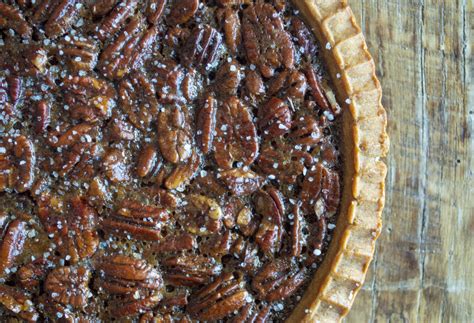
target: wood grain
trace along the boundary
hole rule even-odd
[[[391,138],[391,151],[388,159],[387,200],[384,215],[384,227],[370,273],[362,290],[356,300],[346,322],[474,322],[474,144],[472,135],[474,115],[474,86],[471,81],[474,68],[472,56],[474,29],[474,6],[472,0],[449,1],[429,0],[410,1],[406,0],[350,0],[351,7],[361,23],[370,49],[374,57],[384,92],[383,102],[389,114],[389,134]]]

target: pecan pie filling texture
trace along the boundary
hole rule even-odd
[[[0,248],[0,315],[32,321],[104,321],[127,318],[142,322],[182,320],[251,322],[279,321],[290,315],[327,251],[340,201],[341,163],[338,148],[339,141],[340,109],[322,69],[315,40],[294,9],[285,1],[218,0],[212,1],[184,0],[114,0],[92,1],[69,0],[3,1],[0,5],[0,221],[2,232]]]

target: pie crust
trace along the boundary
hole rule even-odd
[[[381,232],[382,222],[381,215],[384,205],[385,195],[384,185],[387,169],[386,165],[380,159],[386,156],[389,146],[389,139],[386,132],[387,116],[381,102],[382,90],[375,73],[375,64],[369,52],[363,35],[350,8],[345,0],[293,0],[322,46],[322,53],[336,89],[340,102],[345,102],[343,117],[344,169],[344,188],[337,225],[328,251],[321,266],[316,273],[305,294],[287,321],[292,322],[326,322],[339,321],[348,313],[355,297],[362,285],[374,254],[375,242]]]

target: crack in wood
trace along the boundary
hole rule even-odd
[[[421,317],[421,313],[422,295],[424,287],[424,270],[425,262],[424,241],[424,237],[426,233],[427,219],[427,203],[426,198],[427,173],[429,141],[428,118],[426,107],[427,100],[426,95],[425,62],[425,52],[423,42],[424,42],[425,6],[424,0],[421,0],[418,14],[420,19],[418,32],[420,38],[418,51],[419,61],[419,65],[421,97],[421,123],[422,125],[420,129],[421,143],[421,149],[425,153],[421,155],[420,168],[420,190],[419,195],[421,199],[421,214],[418,235],[418,241],[420,253],[418,261],[420,275],[419,279],[420,287],[418,291],[417,302],[417,307],[418,317]]]

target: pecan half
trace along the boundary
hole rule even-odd
[[[202,70],[207,71],[216,67],[223,50],[222,41],[222,37],[220,33],[209,25],[202,25],[200,24],[192,30],[190,37],[187,40],[181,52],[181,60],[185,66],[190,66],[194,65]]]
[[[204,105],[199,111],[197,117],[196,123],[197,131],[196,137],[197,141],[200,146],[202,152],[206,154],[212,151],[213,147],[213,141],[216,123],[216,117],[217,101],[210,94],[206,98]]]
[[[120,295],[133,294],[137,292],[143,292],[160,291],[163,286],[163,281],[160,273],[144,260],[137,259],[123,255],[115,255],[106,257],[100,259],[95,265],[98,276],[93,284],[100,292]]]
[[[324,215],[329,216],[334,215],[338,208],[340,197],[340,190],[339,177],[337,173],[325,167],[321,164],[317,164],[311,171],[307,173],[302,183],[300,196],[302,203],[302,210],[307,214],[313,212],[319,217]]]
[[[168,18],[168,22],[173,25],[183,24],[190,20],[195,14],[197,12],[199,5],[199,0],[175,0],[172,5],[170,13]]]
[[[338,103],[337,100],[336,96],[334,92],[330,86],[327,80],[323,80],[321,83],[322,88],[326,97],[331,108],[331,112],[335,115],[341,114],[342,110],[342,109]]]
[[[320,82],[316,73],[312,67],[313,66],[309,66],[305,69],[305,73],[308,83],[308,84],[311,90],[311,93],[318,106],[322,109],[328,111],[330,110],[330,106],[324,93],[321,87]]]
[[[188,158],[185,162],[178,165],[175,168],[166,180],[164,184],[166,188],[171,190],[174,189],[182,189],[184,185],[186,185],[192,179],[199,168],[201,162],[201,158],[199,154],[194,151],[189,159]]]
[[[154,199],[156,205],[160,205],[166,208],[171,209],[175,209],[178,205],[178,197],[174,194],[164,189],[160,188],[156,186],[151,187],[144,190],[148,195]]]
[[[21,57],[16,57],[19,61],[18,64],[22,65],[22,70],[18,72],[23,75],[30,76],[38,76],[41,74],[45,73],[47,67],[46,65],[48,61],[48,55],[45,49],[38,45],[31,44],[24,47],[21,52]],[[52,84],[48,84],[49,87]]]
[[[186,207],[186,229],[193,234],[200,235],[207,235],[218,232],[222,225],[223,212],[217,201],[204,195],[192,194],[188,196],[188,203]]]
[[[300,198],[302,202],[302,209],[304,213],[312,213],[315,209],[316,203],[320,197],[321,191],[321,186],[324,169],[324,166],[321,164],[317,164],[311,171],[307,173],[302,183],[301,187]],[[324,211],[323,209],[319,216],[323,215]]]
[[[160,102],[164,103],[185,102],[181,96],[181,84],[184,79],[184,71],[175,61],[171,60],[166,60],[157,65],[156,70],[158,95],[160,99]]]
[[[135,70],[142,66],[144,60],[149,54],[157,36],[157,27],[152,27],[145,30],[145,22],[140,18],[133,18],[123,29],[118,35],[115,40],[108,45],[102,52],[99,58],[99,68],[106,77],[115,80],[122,78],[132,70]]]
[[[264,136],[272,138],[280,136],[290,131],[292,120],[292,112],[289,106],[280,99],[275,97],[273,97],[265,104],[258,110],[258,128],[262,131]]]
[[[307,89],[307,85],[306,78],[304,74],[296,70],[284,70],[272,79],[269,83],[267,94],[270,96],[278,95],[281,97],[286,97],[296,101],[300,101],[304,99]]]
[[[61,1],[54,1],[56,4],[54,8],[50,14],[48,14],[48,18],[45,24],[44,28],[47,36],[53,38],[60,36],[68,32],[80,11],[84,6],[80,1],[76,0],[63,0]],[[49,0],[44,2],[50,2]],[[48,8],[48,12],[51,8]]]
[[[159,102],[165,104],[170,104],[174,103],[183,104],[187,101],[194,101],[203,87],[202,82],[199,78],[199,75],[191,68],[186,69],[171,59],[164,59],[164,60],[154,65],[153,69],[156,79],[156,86]]]
[[[280,301],[285,299],[292,295],[303,283],[306,275],[306,269],[299,270],[290,260],[282,258],[278,258],[265,265],[252,280],[252,286],[258,293],[259,298],[270,302],[275,301]]]
[[[38,200],[38,215],[47,233],[53,235],[54,239],[58,246],[58,250],[62,256],[70,258],[70,261],[74,263],[82,259],[87,258],[93,255],[97,249],[99,242],[99,238],[96,229],[97,214],[95,210],[87,204],[82,197],[77,196],[65,201],[55,196],[42,195]]]
[[[163,157],[170,162],[175,163],[183,162],[191,156],[192,152],[192,136],[189,124],[189,116],[186,108],[169,107],[161,110],[158,120],[158,132],[159,134],[158,141]]]
[[[48,54],[44,48],[40,45],[29,41],[24,44],[17,43],[15,46],[3,46],[1,54],[0,65],[1,68],[11,73],[11,77],[23,76],[28,77],[38,77],[41,79],[36,82],[43,82],[43,87],[42,92],[45,92],[56,87],[51,77],[45,73],[48,66]],[[31,94],[30,92],[24,92],[26,93]]]
[[[289,35],[284,29],[283,21],[272,5],[267,3],[258,3],[249,7],[244,10],[242,26],[243,44],[245,48],[249,62],[259,67],[263,76],[267,78],[273,76],[275,69],[283,66],[287,68],[292,68],[294,64],[294,53],[293,44]]]
[[[49,125],[51,120],[51,115],[50,117],[51,110],[50,103],[45,100],[39,100],[35,105],[33,113],[33,122],[34,124],[35,132],[39,134],[44,133]]]
[[[161,304],[162,305],[166,307],[176,306],[180,306],[185,307],[188,303],[189,292],[186,288],[183,292],[177,292],[164,298]]]
[[[323,175],[321,192],[326,205],[327,216],[331,217],[335,214],[339,205],[340,199],[340,181],[338,173],[332,170],[325,168]]]
[[[313,34],[307,27],[303,21],[299,18],[295,16],[291,18],[290,25],[290,32],[295,40],[297,45],[300,50],[299,52],[303,54],[309,60],[317,54],[317,47]]]
[[[153,24],[157,24],[163,14],[167,1],[168,0],[147,0],[147,5],[145,10],[145,14],[149,23]]]
[[[0,277],[6,277],[6,270],[9,270],[15,263],[17,257],[22,254],[26,238],[27,238],[26,223],[20,220],[16,219],[9,223],[4,231],[3,238],[0,247]]]
[[[257,132],[250,113],[247,106],[242,103],[237,97],[230,97],[218,110],[216,116],[217,121],[216,126],[216,135],[214,139],[214,144],[215,150],[214,155],[218,166],[224,169],[231,169],[234,163],[240,163],[247,166],[253,163],[258,153],[259,146]]]
[[[49,135],[48,141],[51,146],[55,148],[61,147],[62,148],[67,148],[72,146],[77,143],[85,141],[89,141],[86,137],[91,133],[94,127],[90,124],[86,123],[81,123],[71,127],[67,130],[62,133],[61,132],[57,133],[53,133]]]
[[[116,118],[112,117],[112,120],[110,124],[109,122],[109,135],[111,140],[114,141],[118,141],[122,140],[131,141],[135,139],[134,127],[129,123],[126,121],[120,120]]]
[[[35,177],[34,173],[36,162],[36,156],[34,147],[32,142],[24,136],[20,136],[16,137],[3,137],[0,141],[0,192],[9,189],[13,189],[20,193],[28,191],[33,184]]]
[[[241,233],[245,236],[253,236],[256,231],[259,225],[259,219],[253,211],[249,206],[245,206],[237,209],[236,219],[235,221]]]
[[[137,72],[131,75],[128,78],[121,81],[119,87],[119,94],[121,106],[127,116],[132,124],[139,129],[144,131],[149,128],[150,124],[155,118],[158,112],[158,103],[154,86],[143,73]]]
[[[139,240],[148,240],[155,241],[161,239],[160,229],[163,224],[169,217],[168,211],[162,208],[151,205],[144,205],[138,201],[128,200],[124,200],[121,204],[117,211],[108,216],[107,218],[102,221],[102,226],[105,231],[113,235],[129,237]]]
[[[97,32],[97,36],[99,40],[104,41],[113,37],[118,30],[123,26],[128,18],[134,15],[135,10],[139,1],[135,0],[125,0],[118,2],[115,6],[102,21],[99,27]],[[98,8],[96,4],[95,6],[97,12]]]
[[[238,13],[238,11],[228,7],[218,13],[222,22],[225,38],[226,44],[228,48],[232,54],[236,54],[239,49],[242,42],[241,22]]]
[[[215,82],[216,93],[220,94],[221,97],[233,96],[237,95],[237,91],[242,77],[241,69],[239,63],[235,60],[230,60],[220,66],[217,72]]]
[[[322,254],[327,233],[327,222],[326,218],[321,216],[322,217],[316,217],[315,222],[313,218],[309,220],[314,223],[312,223],[308,226],[309,230],[309,233],[307,238],[308,256],[305,262],[305,266],[309,266],[316,262],[320,261],[322,258]]]
[[[324,165],[328,168],[333,168],[337,165],[339,158],[339,152],[336,148],[334,144],[328,139],[330,138],[325,138],[325,140],[321,143],[320,147],[317,147],[313,150],[312,155],[319,155],[321,159],[325,160],[324,161]]]
[[[220,173],[220,180],[228,190],[237,196],[243,196],[248,195],[256,191],[263,183],[263,178],[256,173],[250,170],[245,171],[244,169],[234,169],[228,170]]]
[[[45,291],[53,301],[64,305],[71,306],[76,309],[82,309],[87,306],[90,291],[88,286],[91,274],[89,270],[85,267],[59,267],[52,270],[48,275],[45,281],[44,286]]]
[[[283,218],[285,211],[283,197],[279,191],[273,188],[269,188],[264,192],[259,192],[255,200],[255,206],[257,213],[261,215],[262,219],[258,230],[255,237],[257,243],[264,253],[271,253],[278,252],[281,247],[283,233],[284,229],[283,224]]]
[[[120,0],[102,0],[100,1],[96,1],[92,4],[91,5],[91,12],[94,17],[101,17],[105,15],[111,11],[119,1]]]
[[[159,154],[157,149],[151,145],[146,145],[142,150],[139,156],[136,169],[138,176],[143,178],[147,177],[149,178],[157,176],[161,168],[162,164],[162,160]]]
[[[187,307],[187,310],[194,319],[205,321],[217,320],[222,319],[238,310],[248,303],[250,294],[244,287],[243,274],[224,273],[213,282],[196,293],[190,296],[191,300]]]
[[[17,76],[9,76],[5,78],[0,78],[0,112],[5,113],[10,117],[14,117],[17,113],[16,106],[21,96],[24,91],[22,79]],[[5,123],[6,120],[1,122]]]
[[[319,126],[319,124],[313,116],[309,115],[304,115],[296,118],[293,123],[291,130],[288,137],[292,139],[295,144],[300,145],[304,145],[309,147],[313,147],[317,145],[321,141],[323,137],[323,133]]]
[[[32,30],[19,10],[14,7],[4,3],[0,3],[0,29],[11,29],[23,37],[27,37],[31,36]]]
[[[254,98],[259,97],[265,94],[265,86],[262,79],[261,75],[256,71],[254,70],[247,70],[246,72],[245,83],[246,89],[250,96]]]
[[[67,37],[68,41],[65,40],[63,43],[63,47],[57,51],[56,55],[58,59],[65,60],[67,64],[71,70],[76,72],[85,71],[89,71],[93,70],[97,63],[98,52],[98,48],[92,40],[85,38]]]
[[[62,154],[56,154],[54,158],[54,169],[60,176],[64,176],[68,175],[75,179],[88,179],[94,176],[96,171],[94,163],[97,161],[102,153],[102,151],[97,144],[92,143],[94,133],[92,124],[82,123],[63,131],[51,131],[48,135],[48,141],[51,146],[57,149]]]
[[[29,295],[18,289],[2,284],[0,287],[0,303],[11,313],[18,316],[20,318],[25,320],[34,322],[38,320],[39,316]]]
[[[210,236],[209,240],[201,242],[199,246],[199,250],[204,254],[218,259],[218,258],[229,254],[235,238],[235,236],[230,230],[226,230],[222,233],[217,233]]]
[[[114,183],[124,182],[130,179],[129,170],[129,165],[127,164],[125,159],[126,157],[123,151],[119,149],[115,148],[110,148],[105,151],[105,153],[103,157],[102,166],[105,173],[108,179]]]
[[[156,306],[160,302],[162,298],[162,294],[158,292],[150,292],[146,293],[138,292],[132,295],[125,295],[122,299],[110,302],[109,309],[112,316],[118,318],[133,316],[147,312]]]
[[[115,106],[115,99],[116,93],[113,86],[104,80],[96,78],[75,76],[71,78],[65,78],[62,87],[65,101],[73,118],[83,120],[87,122],[93,122],[110,117],[112,108]]]
[[[215,260],[211,258],[198,255],[183,255],[179,256],[171,257],[162,260],[161,264],[166,268],[166,273],[164,276],[166,283],[175,286],[192,286],[204,284],[210,281],[213,276],[219,275],[222,269],[221,265],[216,264]]]
[[[90,204],[98,208],[99,209],[105,205],[105,203],[110,201],[112,197],[109,190],[107,185],[106,185],[104,180],[99,177],[95,177],[90,181],[89,185],[89,189],[87,193],[88,200]]]
[[[45,278],[49,270],[53,267],[53,263],[49,259],[44,257],[40,257],[20,267],[17,272],[17,276],[18,284],[23,288],[29,291],[33,292],[37,291],[40,286]]]

